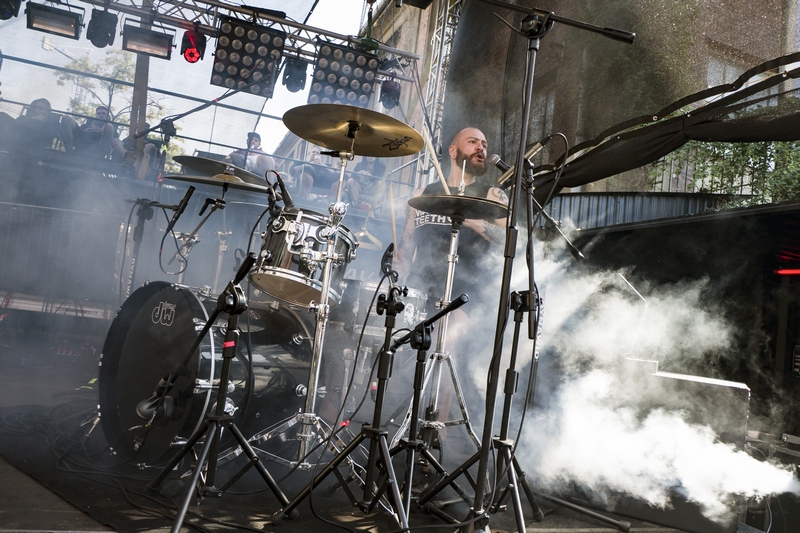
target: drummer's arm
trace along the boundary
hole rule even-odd
[[[471,229],[491,243],[496,244],[504,242],[505,238],[505,234],[503,230],[506,224],[505,218],[491,220],[473,219],[466,219],[463,224],[463,227]],[[507,205],[509,201],[505,192],[498,188],[491,188],[486,195],[488,199]]]

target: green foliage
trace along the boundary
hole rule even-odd
[[[133,93],[132,84],[135,78],[136,62],[136,54],[121,50],[108,49],[102,61],[94,62],[90,54],[79,57],[67,64],[65,68],[87,74],[81,74],[58,71],[54,73],[58,79],[57,83],[63,86],[71,83],[76,88],[75,95],[70,99],[68,110],[73,113],[92,117],[97,106],[104,105],[110,109],[112,122],[128,123]],[[160,101],[152,96],[153,92],[148,92],[147,121],[152,125],[156,125],[167,113]],[[168,163],[172,163],[172,156],[182,154],[181,140],[174,137],[166,147]],[[176,124],[176,129],[180,131],[180,126]]]
[[[100,105],[106,105],[111,111],[112,120],[118,121],[121,114],[129,111],[132,92],[132,87],[116,83],[110,80],[118,80],[124,82],[132,83],[134,79],[136,59],[136,55],[120,50],[111,49],[106,51],[104,61],[94,63],[89,53],[66,64],[66,68],[88,74],[84,75],[58,71],[54,73],[58,79],[58,84],[63,86],[69,83],[76,87],[76,95],[70,99],[69,108],[71,112],[89,116],[93,116],[95,108]],[[121,102],[115,102],[115,94]]]
[[[680,149],[675,151],[656,164],[649,175],[651,184],[671,169],[674,175],[690,172],[686,191],[731,195],[737,197],[723,207],[732,207],[765,204],[800,198],[800,141],[743,143],[708,143],[691,141]]]

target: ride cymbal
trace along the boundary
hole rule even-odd
[[[452,217],[459,217],[467,219],[483,219],[488,220],[504,218],[508,215],[508,207],[501,203],[483,198],[453,195],[422,195],[408,199],[409,205],[415,209],[437,215]]]
[[[224,161],[219,161],[207,158],[182,155],[172,157],[174,161],[198,173],[210,176],[214,176],[224,174],[233,175],[245,182],[256,185],[265,185],[265,179],[255,174]]]
[[[335,104],[309,104],[286,111],[283,117],[283,121],[287,128],[301,138],[327,149],[337,151],[348,151],[352,147],[355,155],[381,157],[396,157],[414,154],[423,148],[423,140],[419,133],[411,127],[387,115],[367,109],[352,106]]]

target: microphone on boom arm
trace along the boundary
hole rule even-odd
[[[185,210],[193,193],[195,190],[195,186],[190,186],[185,195],[178,205],[174,208],[175,212],[167,227],[166,232],[167,233],[171,232],[176,223]]]

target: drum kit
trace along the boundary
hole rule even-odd
[[[202,446],[178,521],[178,529],[196,487],[201,494],[222,494],[214,485],[214,471],[221,459],[244,452],[261,475],[283,506],[273,521],[294,516],[296,505],[313,487],[345,461],[366,492],[359,504],[365,511],[379,504],[393,509],[401,525],[406,528],[410,492],[400,495],[401,482],[379,483],[393,477],[387,430],[382,427],[381,412],[394,351],[405,341],[425,355],[430,342],[423,342],[437,320],[442,320],[432,364],[425,367],[426,356],[418,356],[418,365],[414,396],[401,428],[391,440],[393,448],[424,449],[417,441],[419,426],[429,434],[437,429],[440,364],[448,361],[467,430],[476,446],[481,446],[470,424],[456,372],[446,354],[447,314],[467,301],[466,295],[453,299],[451,293],[457,256],[459,227],[465,218],[497,219],[507,216],[507,206],[489,200],[456,195],[422,196],[408,202],[417,209],[451,217],[453,224],[445,286],[435,318],[424,316],[426,294],[396,286],[397,273],[391,270],[391,248],[385,254],[380,269],[392,286],[380,299],[386,337],[376,364],[379,387],[373,421],[348,443],[318,412],[323,348],[332,306],[361,305],[370,292],[377,292],[380,286],[367,281],[346,292],[345,267],[355,259],[359,240],[343,223],[348,206],[341,202],[345,168],[355,156],[395,157],[415,154],[423,148],[423,139],[412,127],[380,113],[344,105],[312,104],[291,110],[282,117],[288,129],[303,139],[327,149],[323,154],[341,159],[336,197],[325,215],[297,207],[279,175],[276,184],[230,164],[198,157],[176,156],[175,160],[197,174],[164,175],[169,180],[222,187],[222,198],[205,202],[211,208],[200,225],[217,209],[223,209],[228,188],[265,194],[270,201],[263,214],[269,213],[258,253],[249,253],[223,291],[216,296],[209,286],[199,292],[179,283],[148,282],[130,294],[113,321],[104,345],[99,378],[101,427],[114,451],[126,460],[152,466],[176,448],[180,449],[149,487],[154,490],[195,446]],[[316,466],[311,458],[321,447],[339,454],[294,501],[289,501],[258,457],[252,445],[294,432],[297,455],[288,459],[269,454],[269,459],[291,467],[309,470]],[[304,393],[302,408],[288,401],[286,408],[295,412],[247,440],[237,426],[247,424],[256,382],[277,380],[287,384],[281,389],[291,398]],[[273,365],[258,364],[281,356],[238,342],[240,332],[264,339],[263,343],[310,351],[309,359],[287,357]],[[277,300],[265,308],[248,309],[247,297],[239,284],[246,280],[258,292]],[[368,466],[364,470],[349,456],[369,440]],[[397,316],[408,333],[399,343],[392,337]],[[189,236],[182,235],[184,258],[192,248],[199,225]],[[425,388],[430,388],[425,420],[420,416],[420,402]],[[382,325],[373,317],[366,325],[376,336]],[[223,434],[234,450],[219,453]],[[301,317],[303,310],[315,316],[311,326]],[[404,486],[411,487],[409,472]],[[227,325],[220,315],[228,315]],[[263,367],[271,368],[265,377]]]

